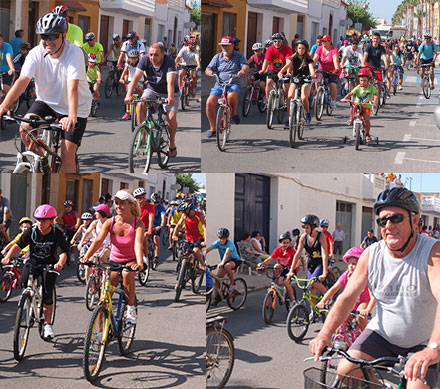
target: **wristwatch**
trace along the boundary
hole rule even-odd
[[[436,349],[436,350],[440,351],[440,346],[437,342],[434,342],[430,343],[427,347],[432,349]]]

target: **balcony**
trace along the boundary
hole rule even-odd
[[[431,212],[435,213],[440,214],[440,199],[439,197],[431,196],[422,196],[421,199],[421,212],[428,213],[426,212]]]
[[[308,0],[248,0],[247,2],[250,6],[267,10],[268,9],[272,11],[286,13],[288,14],[293,13],[299,13],[308,14]]]
[[[100,0],[100,8],[107,11],[121,13],[133,17],[145,16],[154,17],[155,15],[155,0]]]

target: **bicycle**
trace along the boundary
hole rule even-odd
[[[4,84],[3,83],[3,75],[7,75],[9,73],[7,72],[0,72],[0,104],[2,103],[6,96],[6,95],[3,91]],[[0,130],[2,131],[6,129],[6,122],[4,116],[3,116],[1,117],[0,118]],[[16,110],[16,102],[14,102],[13,109],[14,111],[14,107]]]
[[[136,328],[136,324],[126,322],[127,308],[127,300],[124,289],[122,274],[123,270],[134,271],[130,266],[122,265],[115,267],[105,266],[100,264],[95,266],[102,268],[105,272],[105,281],[103,293],[99,302],[92,314],[84,340],[84,353],[82,362],[84,375],[89,382],[94,382],[98,377],[104,361],[105,352],[108,345],[112,339],[116,338],[120,354],[126,356],[129,352],[134,339]],[[111,270],[119,272],[119,287],[111,286],[110,277]],[[116,315],[113,314],[111,292],[115,292],[119,295]],[[137,311],[137,303],[135,298],[136,313]]]
[[[298,139],[303,140],[305,136],[303,136],[305,124],[304,111],[304,107],[301,100],[301,91],[303,83],[311,83],[312,81],[309,77],[305,76],[296,76],[292,78],[292,82],[296,85],[295,96],[293,100],[291,100],[289,110],[289,145],[291,148],[295,148],[296,136],[298,136]]]
[[[167,103],[165,98],[159,98],[155,100],[150,100],[136,99],[136,102],[142,102],[147,103],[146,117],[143,123],[136,127],[130,144],[129,159],[129,169],[130,173],[141,172],[148,173],[151,163],[153,152],[156,152],[159,166],[163,169],[167,168],[169,160],[169,153],[170,137],[166,117],[166,112],[163,106]],[[158,112],[157,119],[154,120],[152,104],[157,104],[158,108]]]
[[[41,338],[43,339],[43,333],[44,321],[43,308],[42,285],[38,282],[38,278],[34,276],[34,270],[41,270],[44,272],[51,272],[59,275],[60,273],[54,270],[52,265],[31,265],[27,285],[21,296],[18,305],[14,327],[13,342],[13,348],[14,358],[19,362],[23,359],[29,338],[29,333],[35,322],[38,322],[38,330]],[[55,320],[56,306],[56,290],[54,285],[53,292],[53,310],[51,320],[52,326]]]
[[[95,85],[97,81],[96,80],[92,82],[88,82],[90,91],[91,91],[92,95],[92,102],[91,107],[90,116],[95,117],[96,117],[98,109],[99,109],[100,105],[100,104],[99,100],[94,97],[94,85]]]
[[[79,258],[76,268],[76,274],[78,279],[81,283],[85,285],[86,284],[86,280],[84,263],[80,261],[82,260],[81,259],[85,254],[89,248],[92,242],[91,240],[84,242],[84,244],[82,247]],[[72,245],[77,247],[77,244]]]
[[[13,105],[11,111],[15,114],[16,114],[23,103],[26,103],[27,108],[29,109],[35,100],[36,98],[34,79],[33,77],[26,88],[26,89],[20,96]],[[17,71],[16,74],[18,74]]]
[[[357,83],[357,79],[356,74],[359,69],[354,67],[350,65],[345,65],[344,68],[345,78],[346,82],[345,83],[344,88],[341,88],[341,93],[342,97],[346,96],[347,94],[353,90]]]
[[[386,90],[386,78],[383,78],[382,85],[382,90],[379,90],[379,83],[377,77],[377,75],[382,73],[384,70],[384,68],[378,68],[370,67],[370,66],[366,68],[368,68],[372,71],[373,77],[373,84],[376,89],[377,89],[378,93],[377,103],[372,105],[372,112],[376,117],[378,113],[381,106],[385,104],[386,97],[385,96],[384,91],[384,87]]]
[[[197,66],[181,66],[181,69],[183,69],[186,71],[185,75],[182,80],[182,86],[180,95],[181,105],[182,110],[185,110],[188,105],[189,107],[191,88],[191,81],[192,83],[191,75],[191,71],[195,70]]]
[[[276,110],[277,114],[277,119],[279,124],[282,124],[284,120],[284,115],[286,111],[286,99],[283,87],[284,80],[277,79],[273,84],[272,90],[270,91],[267,105],[266,124],[268,129],[272,129],[273,125],[273,117]]]
[[[232,336],[229,331],[225,328],[226,318],[220,316],[214,317],[216,318],[207,319],[206,324],[206,388],[224,388],[230,377],[234,365],[235,355],[234,341]]]
[[[331,98],[328,80],[328,75],[335,75],[331,72],[325,72],[319,69],[315,72],[322,74],[322,79],[320,84],[317,90],[315,98],[315,116],[318,122],[322,119],[323,113],[325,108],[328,116],[332,116],[333,110],[330,104]]]
[[[227,275],[220,278],[211,271],[216,269],[218,265],[211,266],[207,265],[211,276],[214,282],[214,289],[215,293],[221,300],[225,300],[230,308],[234,310],[241,308],[244,304],[246,300],[247,296],[247,285],[244,279],[234,277],[234,281],[237,287],[234,293],[230,288],[231,284],[229,279]],[[215,281],[219,284],[217,285]]]
[[[90,266],[91,270],[86,286],[86,293],[85,298],[86,302],[86,306],[89,311],[93,311],[96,304],[99,299],[103,277],[103,269],[96,265],[100,264],[100,258],[103,253],[106,249],[110,249],[111,246],[105,244],[99,251],[93,255],[93,260],[82,263],[86,266]]]
[[[9,265],[2,266],[3,274],[0,280],[0,303],[4,303],[8,300],[12,293],[13,289],[17,290],[21,289],[20,288],[19,280],[21,275],[20,266],[22,265],[22,261],[16,258],[11,261]]]
[[[122,70],[121,69],[117,69],[113,64],[114,63],[110,63],[110,69],[107,77],[105,81],[105,87],[104,89],[106,98],[110,98],[114,88],[117,95],[117,96],[121,96],[124,91],[124,85],[119,82],[120,76],[122,72]]]
[[[162,245],[166,245],[169,241],[169,229],[168,225],[164,225],[164,226],[161,230],[161,239]]]
[[[134,100],[129,103],[129,110],[131,125],[131,132],[133,133],[135,130],[138,124],[137,119],[137,102],[139,102],[139,96],[137,92],[133,92],[132,97],[133,95],[133,99]],[[129,83],[127,80],[125,84],[126,87]]]
[[[260,87],[260,80],[255,80],[255,76],[259,74],[259,72],[254,72],[249,75],[247,87],[242,105],[242,113],[245,118],[250,112],[251,105],[257,103],[258,110],[263,113],[265,109],[265,104],[264,97],[265,99],[264,91]]]
[[[403,76],[404,72],[403,67],[399,65],[397,66],[395,66],[395,70],[394,71],[391,86],[392,84],[393,95],[396,95],[399,82],[401,73]]]
[[[425,98],[428,99],[431,97],[431,83],[429,69],[433,64],[434,63],[429,63],[431,64],[421,64],[420,67],[424,69],[424,73],[422,79],[422,90]]]
[[[148,239],[148,251],[147,256],[143,256],[143,270],[138,273],[138,280],[140,284],[140,285],[144,286],[146,285],[149,278],[150,271],[153,267],[154,249],[154,243],[152,238]]]

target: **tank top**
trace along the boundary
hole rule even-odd
[[[437,303],[431,291],[428,276],[428,261],[430,252],[436,240],[423,234],[419,234],[413,250],[405,258],[393,258],[386,247],[385,242],[381,241],[370,246],[370,252],[368,266],[368,286],[376,300],[377,315],[368,323],[368,328],[376,332],[392,344],[400,347],[407,348],[426,343],[430,337],[433,327]]]
[[[95,226],[95,235],[97,238],[100,232],[102,227],[102,224],[98,219],[97,222]],[[102,245],[110,245],[111,243],[110,237],[110,233],[109,232],[106,236],[104,241]]]
[[[77,229],[75,227],[77,220],[76,214],[75,211],[70,211],[72,212],[68,213],[64,211],[63,213],[62,220],[63,218],[63,223],[66,229],[70,231],[76,231]]]
[[[135,248],[135,225],[139,219],[136,217],[134,222],[130,227],[129,232],[124,236],[116,236],[113,232],[113,228],[115,221],[115,217],[113,217],[111,222],[110,235],[112,245],[110,255],[110,260],[116,262],[124,262],[136,259]]]
[[[117,61],[120,55],[121,47],[122,49],[122,44],[121,44],[118,49],[114,44],[112,49],[113,55],[114,62],[115,61]]]
[[[319,231],[317,236],[312,246],[309,245],[309,237],[310,236],[306,235],[304,244],[304,248],[309,258],[309,261],[308,266],[309,270],[313,270],[317,267],[322,265],[322,259],[321,244],[320,239],[321,231]]]
[[[185,219],[186,233],[186,239],[189,241],[193,242],[200,239],[204,239],[204,235],[203,226],[201,222],[201,214],[199,211],[195,211],[195,215],[192,217],[188,217],[188,215]]]

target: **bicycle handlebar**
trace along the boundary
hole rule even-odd
[[[357,103],[351,100],[346,100],[342,99],[341,102],[346,102],[350,103],[354,106],[360,106],[358,107],[363,108],[365,104],[370,104],[372,103],[368,101],[362,104]]]
[[[3,116],[4,120],[12,122],[24,122],[30,124],[32,128],[37,128],[43,125],[48,126],[52,129],[61,131],[62,127],[61,123],[55,121],[56,119],[51,116],[47,116],[43,119],[41,119],[37,116],[31,116],[30,118],[26,118],[22,116],[13,114],[9,115],[4,114]]]
[[[61,273],[55,270],[54,269],[54,265],[52,264],[30,264],[29,267],[33,270],[40,269],[44,271],[46,271],[50,273],[54,273],[58,275]]]
[[[230,75],[228,81],[221,81],[217,74],[214,74],[215,77],[218,84],[222,87],[230,85],[235,78],[241,78],[237,75]]]

